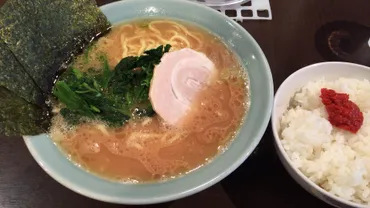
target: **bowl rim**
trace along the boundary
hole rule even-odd
[[[312,187],[323,195],[334,200],[346,205],[353,207],[357,207],[364,208],[368,207],[368,206],[350,201],[337,196],[327,191],[308,179],[308,177],[303,174],[299,169],[295,167],[292,161],[286,152],[281,142],[280,134],[278,133],[279,129],[274,124],[274,120],[278,121],[280,120],[275,113],[276,111],[276,101],[283,93],[281,89],[285,85],[289,84],[291,80],[295,79],[296,76],[301,76],[306,73],[313,68],[321,66],[334,65],[345,65],[353,67],[357,67],[370,72],[370,67],[362,65],[349,62],[331,61],[325,62],[320,62],[305,66],[299,69],[287,77],[282,83],[279,87],[275,94],[273,105],[271,123],[274,138],[275,148],[281,155],[280,159],[284,159],[288,164],[295,174],[299,176],[299,178],[303,179],[303,182],[307,184]],[[296,182],[301,185],[297,180]],[[316,197],[315,194],[311,193]],[[287,168],[284,166],[285,170]],[[289,175],[291,173],[288,171]]]
[[[255,133],[255,137],[249,148],[243,152],[222,172],[213,177],[211,177],[184,191],[178,191],[169,195],[166,195],[158,197],[151,197],[135,199],[123,196],[119,197],[99,193],[95,190],[86,188],[78,184],[74,184],[69,181],[68,177],[55,171],[50,164],[44,163],[41,154],[36,150],[36,146],[31,142],[31,138],[27,136],[24,136],[25,143],[32,156],[45,172],[55,180],[69,189],[84,196],[105,202],[130,205],[137,205],[154,204],[166,202],[186,197],[204,190],[219,182],[231,173],[243,163],[250,155],[257,146],[261,140],[270,120],[272,111],[274,87],[271,70],[266,57],[256,40],[252,36],[252,35],[239,24],[211,8],[195,2],[181,0],[156,0],[156,2],[162,1],[162,3],[169,2],[173,3],[175,1],[179,3],[190,5],[199,9],[201,9],[210,13],[216,14],[225,19],[227,23],[232,25],[245,35],[256,49],[256,50],[261,56],[261,62],[266,68],[265,72],[268,79],[266,84],[266,88],[268,92],[267,98],[267,106],[266,113],[261,120],[261,124],[259,128]],[[124,1],[118,1],[107,4],[100,7],[101,10],[115,7],[121,4],[129,4],[135,2],[145,2],[148,0],[126,0]]]

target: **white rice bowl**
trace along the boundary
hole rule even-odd
[[[327,191],[335,195],[347,200],[366,205],[370,205],[370,97],[370,81],[363,79],[340,78],[336,80],[329,81],[324,78],[307,84],[293,96],[290,107],[284,113],[280,121],[280,136],[282,145],[295,167],[297,168],[309,179]],[[327,114],[324,106],[321,102],[320,93],[321,88],[327,88],[332,89],[338,92],[349,94],[350,100],[357,104],[363,113],[364,119],[363,124],[359,131],[355,134],[333,127],[327,119]]]

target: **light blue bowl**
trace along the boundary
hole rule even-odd
[[[273,97],[273,81],[268,63],[262,51],[252,36],[239,25],[232,20],[214,10],[201,5],[184,0],[125,0],[106,5],[100,8],[113,24],[138,18],[153,17],[161,17],[174,18],[195,23],[206,28],[223,39],[226,44],[237,54],[247,70],[250,78],[251,104],[249,113],[237,137],[230,145],[227,151],[215,158],[213,162],[182,177],[165,182],[146,184],[123,184],[102,179],[91,174],[71,163],[55,145],[47,135],[41,135],[33,137],[25,137],[25,142],[32,155],[41,167],[53,178],[68,188],[85,196],[99,200],[108,202],[126,204],[150,204],[170,201],[188,196],[203,190],[222,180],[244,162],[259,143],[267,127],[271,112]]]

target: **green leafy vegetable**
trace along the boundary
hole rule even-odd
[[[71,124],[77,124],[85,119],[99,120],[107,123],[111,126],[119,126],[132,117],[154,114],[148,95],[149,93],[150,82],[152,78],[155,65],[159,64],[163,55],[170,50],[171,45],[165,45],[151,50],[145,51],[143,55],[138,57],[129,56],[121,60],[114,69],[110,69],[106,56],[101,56],[102,69],[97,73],[98,70],[92,69],[87,72],[82,72],[76,69],[69,69],[56,83],[53,92],[54,96],[66,106],[61,111],[61,115]]]
[[[141,28],[148,28],[149,26],[150,21],[143,21],[140,25]]]
[[[150,83],[152,78],[155,65],[159,64],[163,54],[169,51],[171,46],[169,45],[164,46],[166,47],[160,46],[158,48],[145,51],[143,56],[137,57],[129,57],[122,59],[119,63],[115,68],[115,73],[113,77],[110,82],[114,93],[122,93],[126,95],[126,102],[135,105],[147,101],[149,92]],[[146,103],[148,108],[150,103]]]
[[[90,110],[90,107],[86,101],[80,96],[79,97],[78,91],[76,92],[70,88],[70,87],[67,83],[63,81],[60,81],[56,83],[56,84],[54,92],[54,95],[58,97],[59,101],[63,103],[68,106],[68,107],[71,111],[75,111],[85,116],[93,116],[93,114]]]
[[[92,50],[94,50],[96,46],[95,44],[91,44],[85,49],[84,56],[84,63],[87,64],[88,64],[90,60],[88,59],[91,57],[89,57]]]

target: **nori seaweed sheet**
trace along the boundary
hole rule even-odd
[[[57,72],[70,57],[75,52],[81,50],[81,47],[99,33],[108,30],[110,24],[104,15],[96,5],[95,0],[8,0],[0,10],[0,36],[24,67],[27,72],[45,93],[50,93],[55,76]]]
[[[0,135],[12,136],[29,135],[37,135],[45,132],[45,128],[48,124],[48,119],[44,115],[44,110],[38,106],[33,104],[28,103],[28,102],[14,93],[3,87],[0,87],[0,95],[1,99],[0,106]]]
[[[104,15],[96,5],[95,0],[8,0],[0,9],[0,37],[8,48],[2,48],[0,43],[0,76],[4,76],[0,81],[0,135],[14,136],[27,135],[35,135],[46,132],[50,121],[48,106],[34,105],[42,91],[44,100],[50,93],[58,70],[63,69],[74,54],[81,52],[83,48],[93,38],[100,33],[105,33],[111,26]],[[20,82],[23,66],[24,80],[27,80],[26,75],[30,76],[29,81]],[[12,72],[12,77],[6,77],[10,71]],[[16,89],[17,85],[26,89]],[[10,85],[11,80],[15,82],[14,85]],[[36,83],[33,87],[31,83]]]
[[[4,87],[31,103],[41,105],[45,102],[41,91],[35,84],[30,76],[24,71],[23,67],[17,60],[2,40],[0,40],[0,86]]]
[[[4,41],[15,56],[23,66],[25,71],[32,77],[35,83],[37,83],[40,88],[46,92],[51,89],[50,88],[54,72],[50,69],[51,64],[54,60],[52,53],[53,51],[46,39],[42,37],[37,24],[37,20],[34,15],[30,12],[33,8],[33,7],[29,0],[26,1],[22,0],[8,0],[3,6],[0,11],[0,38],[4,40]]]
[[[37,12],[41,17],[38,21],[42,28],[43,36],[47,38],[50,44],[60,53],[55,56],[62,59],[57,60],[57,65],[66,61],[63,57],[67,54],[80,52],[81,47],[90,43],[92,39],[100,33],[105,33],[111,26],[106,17],[96,5],[95,0],[71,0],[67,1],[61,0],[33,0],[35,6],[38,10]],[[60,28],[66,28],[63,30]]]

